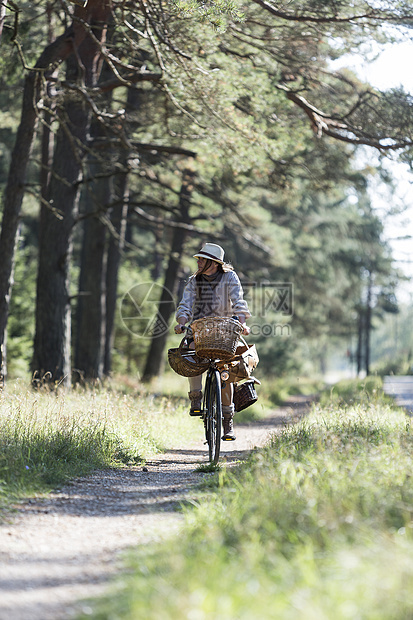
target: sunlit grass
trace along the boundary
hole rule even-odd
[[[177,618],[222,619],[356,619],[413,618],[413,478],[411,474],[413,438],[410,418],[388,406],[369,403],[352,407],[317,408],[301,423],[289,426],[273,437],[267,448],[255,453],[248,463],[237,470],[221,468],[217,473],[217,490],[187,513],[187,527],[178,540],[150,549],[141,549],[131,554],[128,574],[89,617],[103,619],[173,619]]]
[[[0,394],[0,499],[8,499],[46,490],[63,482],[71,477],[87,473],[99,468],[141,464],[148,456],[175,445],[202,435],[202,429],[188,416],[186,399],[151,394],[143,390],[126,393],[98,387],[88,389],[47,391],[33,391],[23,384],[8,385]]]
[[[332,386],[323,390],[320,396],[320,403],[323,405],[345,405],[361,403],[364,404],[380,404],[384,405],[392,403],[392,399],[383,392],[383,381],[380,376],[373,375],[360,379],[348,379],[342,380]]]

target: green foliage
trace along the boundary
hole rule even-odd
[[[280,378],[273,378],[268,380],[264,379],[262,383],[263,389],[260,388],[260,399],[262,394],[264,398],[267,398],[271,406],[287,405],[290,400],[294,401],[294,397],[301,396],[310,398],[315,397],[322,391],[323,385],[322,380],[313,377],[297,376],[293,374]]]
[[[220,470],[221,466],[217,463],[209,463],[207,464],[200,464],[195,470],[196,472],[203,473],[215,473]]]
[[[226,26],[227,16],[236,21],[241,21],[244,15],[240,8],[239,2],[232,0],[217,0],[211,3],[200,2],[197,0],[174,0],[175,9],[178,15],[185,18],[193,15],[202,23],[206,22],[212,25],[218,32],[225,32]]]
[[[142,373],[150,341],[150,332],[145,331],[150,327],[150,321],[156,317],[157,305],[161,292],[161,284],[154,281],[149,271],[138,257],[132,256],[129,260],[125,261],[121,269],[119,283],[119,299],[115,321],[115,347],[113,353],[113,372],[133,375]],[[140,307],[142,307],[144,316],[141,316]]]
[[[188,512],[187,527],[177,539],[153,548],[140,548],[130,554],[127,572],[104,600],[93,608],[92,617],[102,620],[110,618],[129,619],[141,617],[170,619],[180,617],[291,619],[336,618],[408,618],[413,611],[411,554],[413,550],[413,483],[410,473],[413,447],[411,426],[404,416],[385,407],[359,406],[329,411],[316,408],[309,419],[274,436],[267,449],[257,452],[250,461],[235,474],[222,470],[217,474],[218,492],[199,501],[197,507]]]
[[[385,315],[381,322],[376,325],[372,335],[372,362],[374,371],[381,376],[389,374],[399,374],[403,375],[412,373],[413,363],[413,334],[411,329],[412,319],[412,308],[411,304],[400,304],[399,313]]]
[[[329,405],[336,406],[341,404],[352,405],[357,403],[368,404],[382,404],[391,403],[392,399],[383,393],[383,382],[381,376],[376,375],[372,375],[362,379],[353,379],[343,380],[337,383],[330,388],[324,390],[321,395],[320,402],[323,405]]]
[[[15,283],[11,300],[8,324],[7,356],[9,361],[8,368],[8,375],[13,378],[21,377],[27,379],[32,355],[32,346],[34,334],[34,316],[33,309],[35,304],[36,263],[32,244],[26,244],[22,240],[16,254],[16,259],[14,279]]]
[[[294,315],[289,336],[257,337],[263,372],[279,376],[299,371],[313,371],[322,360],[307,353],[314,344],[333,335],[346,336],[354,328],[358,304],[365,291],[365,270],[374,266],[387,310],[391,309],[393,277],[388,251],[383,242],[379,222],[361,201],[373,169],[358,170],[352,149],[342,143],[316,138],[304,110],[292,103],[287,91],[298,93],[332,116],[334,123],[346,118],[363,138],[392,136],[395,141],[411,136],[411,101],[403,92],[371,93],[348,72],[329,72],[329,61],[373,38],[385,38],[380,19],[400,19],[405,9],[389,3],[371,11],[369,22],[351,19],[352,13],[364,14],[368,2],[281,2],[276,7],[254,2],[244,5],[235,0],[204,3],[193,0],[177,0],[157,6],[151,4],[151,25],[141,9],[133,4],[114,7],[114,23],[107,44],[122,79],[110,98],[96,88],[88,94],[111,145],[99,158],[103,175],[128,167],[131,205],[127,255],[134,246],[134,257],[122,267],[120,297],[138,282],[160,280],[170,251],[171,228],[163,224],[180,217],[177,206],[182,170],[188,166],[196,173],[189,212],[188,256],[206,238],[225,243],[226,251],[245,282],[294,282]],[[53,4],[48,9],[26,1],[19,3],[19,20],[13,21],[15,6],[8,6],[0,63],[2,74],[0,101],[0,180],[4,185],[21,102],[18,95],[25,74],[17,54],[17,40],[26,65],[31,66],[52,37],[57,37],[70,22],[72,6]],[[27,364],[32,326],[24,322],[23,309],[33,315],[33,290],[27,296],[17,293],[10,321],[9,366],[11,373],[22,375]],[[118,312],[114,356],[114,370],[134,375],[142,371],[149,341],[126,328]],[[64,63],[56,64],[53,85],[45,94],[41,105],[59,110],[65,95]],[[191,149],[197,157],[179,157],[139,146],[144,143]],[[37,191],[41,143],[36,139],[29,175],[31,191]],[[257,326],[278,325],[278,314],[254,317]],[[142,73],[158,74],[155,87]],[[74,273],[81,258],[76,245]],[[188,273],[192,266],[185,257],[182,268]],[[34,251],[37,241],[34,236],[30,241]],[[357,205],[348,200],[357,196]],[[134,71],[140,79],[135,85]]]
[[[410,354],[407,356],[401,355],[391,359],[384,359],[379,361],[374,368],[376,374],[382,377],[388,375],[413,375],[413,361]]]

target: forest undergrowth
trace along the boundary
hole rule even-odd
[[[29,388],[29,381],[19,380],[9,382],[0,393],[0,508],[15,500],[41,493],[46,493],[74,477],[88,474],[97,469],[138,465],[156,454],[179,444],[189,444],[197,437],[201,438],[203,432],[198,420],[188,416],[187,380],[170,373],[147,386],[130,377],[118,376],[114,380],[69,390],[63,387],[51,388],[46,386],[35,389]],[[242,423],[263,417],[268,408],[274,406],[272,392],[268,388],[260,394],[260,402],[238,415],[237,421]]]
[[[138,465],[144,463],[146,458],[175,444],[180,439],[190,441],[196,428],[194,420],[186,415],[186,400],[177,394],[165,396],[163,392],[155,393],[134,385],[124,389],[96,386],[92,388],[68,390],[61,388],[54,390],[46,389],[32,390],[19,381],[6,386],[0,393],[0,506],[6,507],[9,502],[36,494],[46,493],[71,478],[87,474],[97,469]]]

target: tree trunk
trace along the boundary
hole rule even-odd
[[[70,365],[71,317],[69,282],[69,271],[72,252],[72,236],[80,194],[81,160],[72,140],[74,138],[81,142],[85,140],[89,117],[84,102],[75,97],[67,97],[65,110],[69,123],[67,128],[61,127],[58,132],[50,188],[50,207],[43,204],[41,208],[40,223],[36,310],[36,325],[32,370],[35,380],[62,381],[70,383]]]
[[[0,360],[1,372],[5,374],[5,359],[3,359],[3,346],[8,314],[13,279],[14,257],[21,206],[23,199],[27,167],[30,156],[37,123],[37,112],[33,103],[38,101],[40,90],[40,76],[33,72],[26,77],[24,88],[21,121],[17,132],[15,144],[12,155],[7,185],[5,190],[4,199],[2,226],[0,236]]]
[[[168,333],[168,326],[175,309],[174,299],[176,299],[176,292],[178,284],[178,274],[187,233],[185,229],[178,228],[174,228],[168,264],[165,275],[161,297],[150,347],[142,380],[146,382],[161,374],[164,366],[164,355]],[[189,208],[190,206],[190,199],[193,188],[193,171],[184,170],[179,200],[180,214],[180,222],[190,224]]]
[[[111,231],[108,242],[107,259],[106,294],[106,325],[104,363],[104,373],[107,377],[112,369],[112,353],[114,342],[114,330],[118,288],[118,279],[121,257],[125,245],[127,230],[127,220],[129,205],[129,174],[125,172],[114,178],[114,191],[115,205],[110,213]],[[139,118],[139,114],[142,103],[142,93],[140,89],[134,88],[128,88],[126,106],[127,112],[131,112],[134,119]],[[131,135],[133,131],[140,123],[135,120],[132,122],[128,121],[127,133]],[[127,168],[128,153],[126,153],[123,163],[124,168]]]
[[[106,253],[105,248],[106,226],[102,218],[108,207],[107,203],[111,196],[111,184],[109,178],[103,178],[92,184],[90,197],[88,197],[89,208],[91,212],[84,222],[84,234],[82,246],[81,268],[79,282],[79,295],[77,309],[77,331],[75,355],[75,368],[80,380],[101,379],[103,374],[103,362],[105,341],[106,283]]]
[[[2,0],[0,6],[0,43],[2,42],[1,41],[5,19],[7,8],[7,0]]]
[[[106,269],[107,261],[106,240],[107,228],[105,222],[112,199],[112,189],[110,152],[108,156],[108,164],[99,156],[94,156],[92,152],[89,157],[89,174],[92,180],[86,188],[84,202],[86,206],[83,223],[83,235],[77,309],[75,359],[76,380],[83,381],[102,379],[103,375],[106,319]],[[106,130],[98,119],[91,123],[91,144],[106,137]],[[103,80],[112,76],[111,68],[105,62],[101,75]],[[109,109],[112,93],[110,92],[104,96],[104,106]]]
[[[366,308],[365,331],[365,366],[366,376],[370,375],[370,342],[371,328],[372,306],[372,292],[373,280],[371,272],[369,272],[368,281]]]
[[[34,70],[29,72],[25,79],[22,105],[21,118],[12,155],[7,183],[4,194],[2,227],[0,235],[0,373],[3,368],[3,346],[9,308],[10,298],[13,281],[14,254],[21,206],[24,194],[26,173],[34,138],[36,133],[38,114],[37,105],[43,93],[42,82],[44,73],[51,65],[66,59],[76,46],[80,44],[87,35],[87,30],[83,25],[83,21],[88,22],[95,13],[101,21],[104,14],[108,14],[110,8],[105,0],[90,0],[87,8],[75,7],[75,22],[55,41],[46,47],[36,63]]]
[[[108,243],[106,282],[106,319],[105,342],[104,365],[104,373],[107,377],[112,369],[112,352],[114,341],[114,325],[117,301],[118,279],[121,255],[124,247],[128,209],[129,189],[128,176],[125,172],[115,182],[115,191],[116,203],[111,212],[110,217],[112,228]]]
[[[90,109],[84,98],[70,90],[65,99],[56,142],[50,186],[50,206],[41,205],[36,310],[36,326],[32,370],[35,381],[62,382],[68,385],[71,380],[71,311],[69,286],[73,228],[77,217],[84,153],[82,147],[86,140],[90,123]],[[83,18],[88,19],[95,38],[84,36],[75,53],[67,59],[67,83],[84,83],[88,87],[95,85],[101,68],[101,57],[99,44],[106,36],[106,23],[110,14],[109,3],[105,0],[91,0],[88,6],[90,10]],[[77,26],[87,33],[81,22],[76,22]]]
[[[360,306],[358,312],[358,328],[357,343],[356,356],[357,376],[359,376],[361,372],[362,368],[362,356],[363,348],[364,326],[364,321],[363,317],[364,313],[364,310],[362,306]]]

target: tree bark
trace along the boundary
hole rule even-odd
[[[364,309],[362,305],[359,306],[358,312],[357,339],[356,358],[357,376],[359,376],[361,372],[362,368],[363,340],[364,336]]]
[[[41,208],[39,242],[39,254],[36,307],[36,326],[32,370],[34,379],[70,383],[70,361],[71,319],[69,281],[69,271],[72,252],[72,235],[77,213],[80,192],[81,160],[72,139],[85,140],[88,122],[88,114],[84,102],[73,97],[67,97],[65,108],[69,125],[58,130],[50,188],[50,206],[43,204]]]
[[[73,228],[77,218],[84,153],[82,146],[86,141],[90,124],[91,111],[85,99],[74,91],[66,94],[56,142],[50,187],[50,206],[42,205],[40,224],[36,311],[36,327],[32,368],[35,384],[40,380],[52,383],[62,382],[68,385],[71,381],[71,310],[69,286]],[[104,40],[106,30],[105,25],[109,16],[109,3],[97,1],[91,4],[96,7],[95,22],[92,14],[90,24],[94,32],[94,38],[87,36],[68,59],[67,70],[68,84],[85,83],[86,87],[95,86],[101,67],[100,41]]]
[[[127,226],[127,219],[129,207],[129,173],[122,173],[114,178],[114,189],[115,205],[110,213],[111,231],[108,242],[107,259],[106,294],[106,319],[104,365],[104,373],[107,377],[112,369],[112,353],[114,342],[114,331],[118,289],[118,280],[121,257],[126,242]],[[129,122],[126,131],[130,136],[139,124],[139,114],[142,104],[142,90],[133,87],[128,89],[126,106],[128,112],[131,112],[134,119],[138,118],[138,121]],[[129,152],[124,155],[123,168],[127,169]]]
[[[106,243],[107,227],[105,221],[112,199],[112,179],[109,175],[111,171],[111,153],[108,152],[108,163],[90,152],[88,173],[92,180],[88,185],[85,192],[85,210],[83,222],[83,235],[77,311],[75,350],[75,373],[74,380],[79,382],[101,379],[103,375],[106,320],[106,278],[107,256]],[[98,119],[92,122],[90,131],[92,143],[106,137],[106,129]],[[101,80],[111,76],[112,72],[105,62],[101,75]],[[104,108],[109,109],[112,96],[112,90],[104,95]]]
[[[102,218],[106,213],[111,196],[111,183],[109,178],[103,178],[92,184],[90,189],[93,197],[88,196],[90,214],[84,221],[84,234],[82,248],[81,268],[79,282],[79,293],[77,309],[77,330],[75,356],[75,367],[79,380],[93,380],[102,378],[105,341],[106,309],[106,269],[107,255],[105,250],[106,226]]]
[[[37,106],[42,95],[46,72],[53,64],[63,61],[68,57],[75,47],[78,47],[88,34],[82,22],[88,23],[94,16],[102,22],[102,17],[109,15],[110,7],[108,0],[89,0],[87,8],[75,7],[75,21],[62,35],[44,49],[35,66],[26,76],[24,84],[23,98],[20,122],[11,159],[7,184],[4,194],[2,226],[0,236],[0,383],[3,378],[3,369],[5,362],[3,358],[3,346],[5,337],[13,279],[14,256],[21,206],[24,194],[26,173],[37,128],[38,112]]]
[[[0,236],[0,371],[2,379],[5,372],[5,359],[3,355],[3,347],[8,316],[11,293],[13,282],[14,256],[22,202],[24,194],[27,168],[37,127],[38,115],[37,105],[43,92],[43,73],[55,61],[66,57],[72,49],[73,35],[73,30],[70,28],[52,44],[46,47],[37,62],[34,69],[26,76],[24,85],[21,117],[12,154],[7,183],[4,195],[2,224]]]
[[[7,0],[2,0],[0,4],[0,43],[2,42],[1,41],[5,19],[7,7]]]
[[[112,228],[108,243],[106,279],[106,318],[105,341],[104,364],[104,375],[108,376],[112,369],[112,353],[114,341],[114,329],[117,300],[118,282],[118,278],[120,263],[125,241],[126,228],[128,209],[129,189],[128,176],[125,172],[115,182],[115,195],[117,199],[110,215],[110,219]]]
[[[162,373],[164,365],[164,355],[168,333],[167,327],[175,308],[174,301],[178,284],[178,275],[185,242],[187,235],[186,229],[174,228],[168,264],[165,275],[162,292],[150,346],[142,379],[145,383]],[[194,173],[189,170],[184,170],[179,200],[180,214],[180,222],[190,224],[189,208],[191,196],[193,188],[193,181]]]
[[[368,282],[367,295],[366,308],[365,331],[365,368],[366,376],[370,376],[370,342],[371,330],[372,308],[372,292],[373,280],[372,273],[369,271]]]

